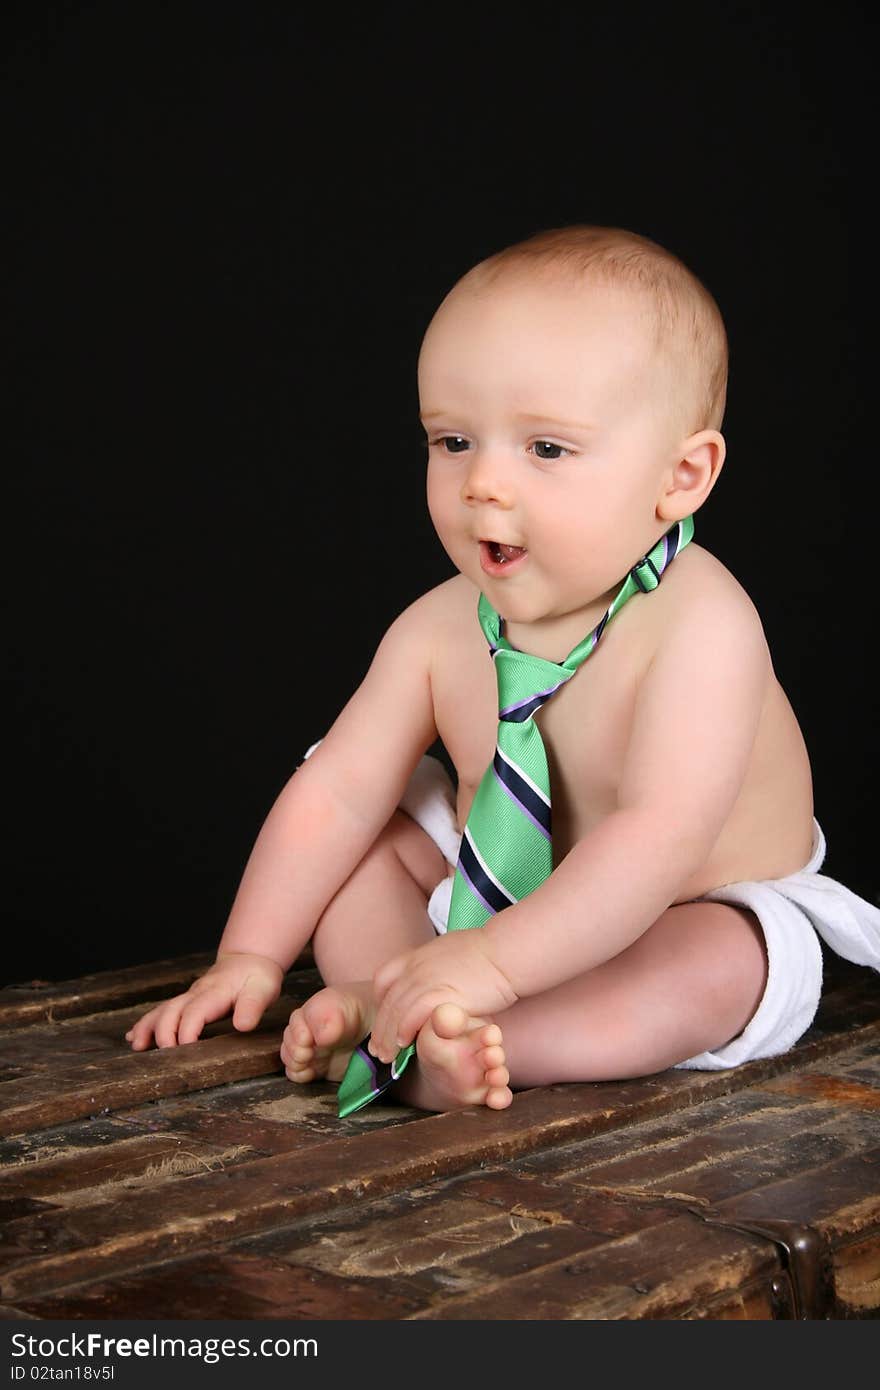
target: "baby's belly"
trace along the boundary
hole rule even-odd
[[[675,902],[689,901],[725,884],[744,881],[784,878],[801,870],[811,858],[813,845],[813,799],[790,794],[779,797],[775,808],[771,797],[757,814],[750,814],[746,805],[738,804],[703,865],[679,889]]]

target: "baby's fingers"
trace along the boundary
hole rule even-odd
[[[256,1027],[267,1007],[279,997],[281,987],[258,975],[247,978],[238,993],[233,1016],[233,1025],[237,1030],[248,1031]]]
[[[186,996],[182,995],[156,1006],[135,1023],[125,1036],[135,1051],[146,1050],[154,1038],[158,1047],[175,1045],[177,1023],[183,1008]]]
[[[396,1054],[396,1047],[392,1046],[396,1032],[397,1007],[396,1003],[399,992],[391,989],[385,993],[377,1010],[368,1044],[368,1050],[380,1060],[387,1061]]]
[[[397,1029],[397,1038],[406,1039],[407,1043],[414,1040],[421,1029],[428,1021],[434,1010],[439,1004],[447,1002],[457,1002],[452,999],[450,991],[441,987],[420,994],[415,1000],[402,1004]]]
[[[376,1015],[369,1046],[369,1050],[382,1061],[389,1062],[396,1056],[400,1048],[414,1040],[418,1025],[410,1029],[408,1020],[414,1016],[414,1005],[426,998],[425,990],[417,984],[406,985],[401,981],[388,991]],[[428,1007],[425,1017],[431,1012]]]
[[[185,997],[184,1004],[177,1023],[177,1042],[181,1045],[197,1041],[206,1023],[213,1022],[227,1014],[232,1004],[232,997],[229,988],[216,986],[206,988],[191,996]]]
[[[130,1044],[133,1050],[145,1050],[153,1039],[154,1021],[159,1011],[159,1005],[139,1019],[125,1034],[125,1038]]]
[[[396,1055],[396,1025],[401,999],[413,988],[404,975],[407,956],[399,956],[386,963],[375,972],[373,979],[374,998],[377,1006],[372,1032],[370,1051],[384,1060],[388,1060],[387,1055],[389,1048],[393,1048],[392,1055]]]
[[[157,1047],[162,1048],[176,1046],[178,1041],[178,1029],[179,1021],[190,997],[187,993],[176,997],[166,1002],[159,1011],[153,1029]]]

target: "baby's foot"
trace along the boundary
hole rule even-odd
[[[406,1103],[431,1111],[447,1111],[479,1104],[495,1109],[505,1109],[512,1101],[500,1026],[468,1016],[457,1004],[444,1003],[435,1008],[430,1019],[420,1030],[416,1042],[418,1065],[409,1067],[395,1088],[397,1095]]]
[[[289,1078],[299,1084],[325,1077],[330,1080],[341,1080],[354,1048],[371,1030],[374,1013],[372,984],[368,981],[347,984],[343,987],[324,988],[311,997],[304,1006],[293,1011],[284,1033],[280,1054]]]

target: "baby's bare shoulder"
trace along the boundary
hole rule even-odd
[[[732,573],[717,557],[699,545],[691,543],[665,572],[653,606],[653,613],[659,629],[678,628],[683,625],[713,629],[717,624],[732,624],[731,630],[740,635],[749,630],[763,638],[763,624],[751,597]]]
[[[744,726],[757,717],[773,673],[772,662],[759,614],[748,593],[722,562],[703,548],[690,545],[663,574],[661,584],[643,607],[646,638],[643,650],[645,660],[637,680],[644,710],[665,710],[676,703],[680,691],[687,690],[689,710],[701,705],[729,722],[739,717]]]
[[[457,575],[427,591],[414,600],[402,611],[389,628],[385,641],[397,645],[416,646],[429,662],[452,641],[460,638],[463,621],[469,618],[475,624],[479,591],[473,583],[462,575]]]
[[[438,619],[457,620],[462,612],[471,613],[476,610],[480,592],[478,588],[472,581],[462,574],[457,574],[436,586],[423,596],[426,601],[430,601],[432,611]]]
[[[409,606],[404,615],[410,622],[421,624],[425,633],[433,639],[441,639],[450,634],[460,633],[463,618],[474,621],[480,592],[472,581],[461,575],[456,575],[424,593]]]

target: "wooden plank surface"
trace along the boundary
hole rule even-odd
[[[143,967],[141,996],[135,971],[58,986],[61,1014],[42,985],[39,999],[6,999],[0,1051],[8,1079],[0,1085],[0,1303],[11,1317],[177,1317],[410,1318],[767,1318],[875,1315],[880,1307],[880,998],[871,972],[838,967],[811,1031],[791,1053],[723,1073],[675,1071],[627,1082],[556,1086],[520,1093],[505,1113],[476,1108],[429,1117],[400,1106],[375,1106],[339,1122],[333,1085],[294,1086],[282,1076],[277,1054],[283,1020],[317,980],[305,961],[287,978],[285,998],[254,1035],[234,1034],[227,1021],[191,1046],[133,1055],[121,1038],[160,980],[185,979],[192,961]]]
[[[48,1022],[120,1008],[135,1003],[139,1005],[161,1000],[183,991],[214,962],[214,954],[196,953],[187,956],[83,976],[71,981],[59,982],[36,980],[0,988],[0,1031],[40,1022]],[[295,963],[294,970],[311,967],[315,963],[309,946]]]

